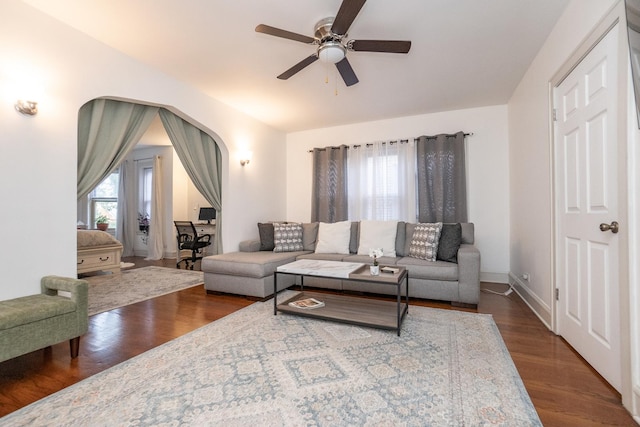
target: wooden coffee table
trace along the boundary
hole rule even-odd
[[[376,276],[370,274],[369,265],[358,263],[352,263],[333,261],[307,260],[300,260],[278,267],[274,273],[274,315],[281,312],[314,318],[397,331],[399,337],[402,323],[407,314],[409,305],[408,294],[408,272],[405,267],[391,266],[400,270],[396,273],[381,273]],[[397,298],[395,302],[350,296],[304,291],[304,277],[334,278],[351,281],[373,283],[391,286],[395,286],[397,290]],[[277,280],[279,274],[295,275],[301,277],[301,292],[278,305],[277,298]],[[323,302],[325,306],[311,309],[302,309],[290,306],[290,302],[312,297]],[[405,292],[404,305],[402,301],[402,283],[405,283]]]

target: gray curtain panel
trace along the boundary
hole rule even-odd
[[[213,253],[222,253],[222,216],[221,212],[222,198],[222,158],[220,149],[212,137],[164,108],[159,110],[160,117],[178,156],[188,175],[198,190],[216,211],[216,231],[213,246]]]
[[[348,148],[345,144],[338,147],[314,148],[313,154],[312,208],[311,215],[311,222],[326,222],[330,223],[348,220],[347,177],[347,156]]]
[[[136,145],[150,125],[157,113],[158,107],[130,103],[106,99],[96,99],[87,103],[80,108],[78,122],[77,199],[85,196],[103,180],[116,169],[128,153]]]
[[[432,136],[422,136],[417,139],[418,209],[418,220],[423,223],[444,222],[450,223],[467,222],[467,208],[464,133],[459,132],[451,135],[443,134]]]

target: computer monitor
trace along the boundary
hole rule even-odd
[[[201,207],[199,213],[198,220],[200,221],[204,221],[206,220],[208,224],[211,224],[211,220],[216,218],[216,212],[215,208],[211,207]]]

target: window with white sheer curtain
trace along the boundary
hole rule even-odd
[[[416,161],[415,144],[412,140],[397,142],[377,142],[359,146],[351,147],[348,153],[348,211],[350,220],[397,220],[415,222],[417,217],[416,210]]]

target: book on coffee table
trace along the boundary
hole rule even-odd
[[[321,301],[314,298],[308,298],[290,302],[288,303],[291,307],[303,309],[313,309],[325,306],[325,304]]]

